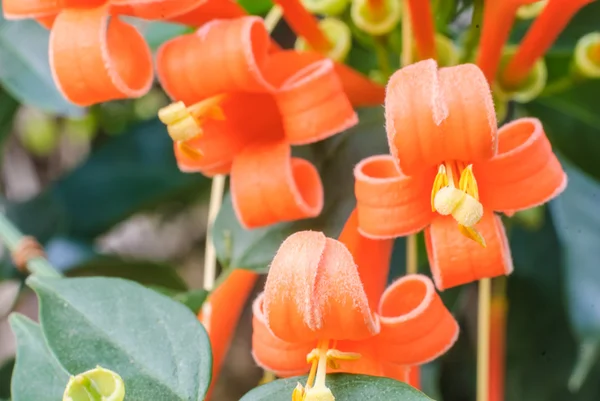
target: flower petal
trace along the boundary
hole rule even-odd
[[[5,18],[9,20],[18,19],[27,19],[55,15],[67,8],[93,8],[98,7],[106,3],[106,0],[2,0],[2,10]]]
[[[175,145],[175,153],[178,165],[181,170],[187,172],[201,172],[206,175],[223,174],[229,173],[233,159],[239,153],[250,143],[257,140],[274,140],[283,138],[283,129],[279,112],[271,95],[235,93],[227,95],[223,100],[220,106],[225,116],[224,120],[207,119],[201,126],[203,134],[185,142],[187,146],[202,152],[204,156],[200,158],[191,158],[185,153],[181,151],[177,143]]]
[[[160,47],[156,54],[157,73],[162,86],[171,98],[190,104],[211,96],[233,92],[269,92],[274,90],[263,75],[263,67],[270,45],[270,38],[261,19],[256,17],[245,17],[231,20],[214,20],[204,25],[194,34],[180,36],[167,42]]]
[[[279,222],[298,220],[319,215],[323,207],[323,189],[319,174],[315,167],[309,162],[303,159],[291,157],[291,150],[289,145],[281,141],[252,144],[247,147],[234,159],[231,174],[231,190],[234,209],[242,225],[246,228],[255,228]]]
[[[475,281],[484,278],[490,278],[510,274],[513,268],[511,255],[503,225],[501,219],[490,210],[485,210],[482,219],[475,227],[485,239],[486,248],[460,234],[455,220],[449,216],[440,216],[435,219],[425,233],[428,256],[434,280],[438,289],[442,290]]]
[[[108,19],[107,6],[91,9],[67,9],[60,13],[54,23],[50,37],[50,64],[55,83],[66,98],[77,105],[86,106],[105,101],[141,96],[149,90],[152,84],[153,76],[151,53],[140,33],[134,27],[114,18]]]
[[[393,283],[385,292],[382,297],[379,308],[381,331],[377,341],[379,345],[379,354],[382,359],[399,365],[413,365],[426,363],[436,358],[448,350],[454,343],[458,337],[459,327],[455,319],[445,306],[437,293],[431,280],[423,275],[409,275],[401,278]]]
[[[288,142],[294,145],[313,143],[324,139],[351,127],[358,122],[358,118],[344,92],[339,78],[335,72],[333,62],[329,60],[320,60],[305,66],[301,57],[295,51],[275,53],[269,61],[268,75],[272,84],[279,88],[274,95],[282,115],[285,132]]]
[[[302,342],[312,339],[359,340],[371,337],[379,330],[378,322],[372,314],[355,264],[350,253],[342,243],[326,237],[320,232],[304,231],[293,234],[283,242],[272,262],[265,286],[264,308],[267,324],[275,335],[285,341],[292,342]]]
[[[252,354],[255,361],[259,366],[266,370],[273,372],[280,377],[290,377],[304,374],[309,371],[310,367],[306,359],[311,350],[317,346],[315,340],[296,342],[287,342],[280,339],[273,334],[267,326],[266,319],[263,306],[264,302],[264,293],[261,293],[253,303],[253,317],[252,324],[253,328],[252,341]]]
[[[171,17],[168,21],[179,23],[190,26],[199,27],[214,19],[229,19],[242,17],[246,15],[245,10],[238,4],[234,1],[230,0],[201,0],[200,3],[196,0],[195,2],[197,6],[188,12]]]
[[[118,14],[127,15],[149,20],[162,20],[186,13],[197,7],[198,0],[110,0],[111,8],[111,13]]]
[[[55,15],[50,15],[37,18],[36,19],[37,22],[42,26],[47,29],[51,29],[57,16],[57,14],[53,14]]]
[[[351,253],[357,266],[359,275],[369,302],[371,309],[376,309],[381,295],[386,287],[394,241],[393,239],[375,240],[365,237],[358,232],[358,214],[356,208],[351,214],[346,223],[339,237],[339,241],[343,243]]]
[[[355,192],[357,203],[359,230],[364,236],[375,239],[398,237],[418,232],[431,223],[434,216],[431,207],[430,195],[435,173],[433,168],[414,177],[408,177],[399,172],[392,157],[388,155],[377,155],[365,159],[356,166],[354,171],[355,179]]]
[[[250,270],[236,269],[230,275],[223,283],[212,292],[204,304],[202,309],[198,317],[203,324],[209,336],[212,352],[212,383],[215,383],[228,350],[240,317],[248,297],[254,286],[258,277],[256,273]]]
[[[558,195],[566,188],[567,178],[558,160],[552,151],[550,143],[544,132],[542,124],[539,120],[531,118],[523,118],[503,126],[499,131],[499,147],[498,154],[491,160],[474,165],[474,174],[478,182],[481,200],[485,207],[498,211],[514,211],[531,208],[546,202]]]
[[[447,160],[459,160],[469,162],[488,159],[494,155],[496,150],[496,121],[493,103],[489,87],[481,71],[471,63],[437,70],[437,63],[433,60],[426,60],[406,67],[396,72],[390,79],[388,84],[385,104],[386,126],[391,152],[399,164],[401,170],[408,175],[415,175],[427,167],[439,164]]]

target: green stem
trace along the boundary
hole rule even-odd
[[[374,37],[374,47],[378,63],[380,70],[384,75],[387,81],[391,75],[392,71],[389,60],[387,50],[385,46],[383,37]]]
[[[463,55],[461,63],[469,62],[473,57],[480,35],[482,26],[483,12],[483,0],[473,0],[473,12],[471,24],[465,44]]]
[[[11,253],[15,251],[24,236],[6,217],[4,213],[0,213],[0,239],[7,247]],[[27,262],[27,268],[31,274],[50,277],[62,277],[45,258],[38,257],[32,259]]]

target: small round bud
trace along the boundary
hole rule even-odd
[[[505,50],[500,62],[499,75],[494,90],[499,92],[500,97],[516,100],[521,103],[526,103],[536,98],[545,88],[547,81],[547,68],[543,58],[537,61],[525,80],[516,86],[507,85],[503,80],[503,76],[504,68],[516,51],[515,47],[510,47]]]
[[[523,5],[518,8],[517,14],[517,18],[524,20],[532,19],[538,16],[543,10],[548,2],[548,0],[542,0],[528,4]]]
[[[326,56],[336,61],[344,61],[350,51],[351,47],[352,37],[350,29],[344,22],[336,18],[326,18],[319,21],[319,26],[323,31],[325,35],[329,40],[332,45],[331,49],[327,52]],[[302,51],[311,49],[307,42],[302,38],[298,38],[295,45],[295,49]]]
[[[377,36],[385,35],[393,30],[401,19],[402,11],[402,2],[397,0],[383,0],[379,10],[373,9],[368,0],[353,0],[351,8],[351,18],[358,28],[372,35]]]
[[[329,16],[334,16],[342,14],[345,10],[349,3],[349,0],[301,0],[306,9],[313,13],[318,14]]]
[[[120,376],[114,372],[98,366],[96,368],[71,377],[63,395],[63,401],[123,401],[125,394],[124,382]]]
[[[592,79],[600,78],[600,32],[592,32],[581,37],[576,44],[574,56],[574,66],[576,74],[582,77]]]

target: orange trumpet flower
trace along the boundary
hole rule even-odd
[[[475,65],[467,64],[438,70],[435,60],[426,60],[399,70],[389,80],[386,98],[386,125],[391,154],[369,157],[355,167],[355,190],[361,234],[371,238],[388,238],[409,235],[426,228],[426,241],[429,260],[437,287],[441,290],[484,278],[508,274],[512,271],[512,261],[503,225],[495,211],[511,213],[541,204],[558,195],[566,187],[567,179],[538,120],[530,118],[516,120],[497,131],[495,114],[489,87],[481,71]]]
[[[324,237],[323,233],[306,231],[295,233],[284,241],[272,262],[264,291],[255,301],[253,307],[253,355],[259,365],[284,377],[310,372],[306,387],[299,385],[294,392],[295,399],[333,399],[325,381],[327,371],[340,371],[390,377],[407,382],[409,378],[410,366],[427,362],[439,356],[452,346],[458,335],[458,324],[443,304],[431,281],[423,275],[409,275],[398,280],[383,291],[393,241],[370,240],[358,235],[356,215],[352,214],[339,241]],[[346,241],[352,252],[340,241]]]
[[[550,0],[542,12],[534,22],[514,55],[507,65],[502,75],[503,81],[507,86],[517,86],[525,80],[535,64],[546,52],[552,45],[560,33],[566,26],[572,17],[584,6],[595,0]]]
[[[150,2],[142,0],[62,0],[58,1],[40,0],[3,0],[3,11],[6,19],[18,19],[35,18],[44,26],[51,30],[49,47],[50,65],[56,86],[66,99],[77,105],[84,106],[111,100],[143,96],[150,89],[153,79],[153,73],[151,53],[143,37],[136,28],[122,21],[116,16],[125,15],[148,19],[168,19],[188,15],[193,11],[193,19],[189,16],[180,22],[206,22],[209,18],[231,16],[232,7],[226,7],[227,0],[217,9],[215,0],[200,1],[196,0],[158,0]]]
[[[254,17],[244,17],[239,19],[214,21],[205,25],[196,33],[176,38],[164,44],[157,53],[157,71],[163,87],[172,98],[180,101],[158,113],[175,141],[175,152],[179,166],[185,172],[199,171],[206,175],[230,173],[233,204],[240,222],[247,228],[317,216],[323,207],[323,190],[318,172],[311,163],[303,159],[291,157],[291,146],[316,142],[349,128],[357,122],[357,117],[330,60],[303,56],[293,51],[277,51],[269,53],[270,38],[261,19]],[[183,104],[192,104],[188,109]]]
[[[413,29],[419,59],[424,60],[422,59],[436,58],[435,36],[434,21],[433,15],[431,9],[430,1],[426,0],[408,0],[408,4],[412,23],[411,25]]]

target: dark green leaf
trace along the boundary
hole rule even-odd
[[[80,166],[54,183],[47,191],[30,201],[22,204],[12,204],[8,209],[9,215],[21,229],[40,238],[39,226],[49,226],[52,234],[62,233],[69,236],[91,239],[104,232],[120,221],[139,211],[151,208],[165,202],[175,200],[182,202],[193,196],[199,196],[203,190],[209,188],[209,180],[198,174],[187,174],[180,172],[176,164],[172,149],[172,142],[166,132],[165,126],[156,119],[149,122],[138,125],[129,132],[111,139],[103,146],[95,152]]]
[[[273,0],[238,0],[238,2],[241,6],[245,8],[248,13],[255,15],[262,15],[266,13],[273,5]]]
[[[17,340],[17,357],[11,384],[13,401],[52,400],[61,400],[65,388],[69,379],[69,374],[60,364],[49,349],[39,325],[20,314],[13,314],[10,318],[10,323]]]
[[[578,167],[596,178],[600,178],[600,158],[597,157],[600,152],[600,115],[597,110],[597,94],[600,90],[600,81],[591,81],[579,85],[565,92],[555,96],[541,97],[532,102],[525,105],[529,114],[540,119],[554,147]]]
[[[572,383],[574,387],[580,386],[594,364],[597,357],[597,348],[600,341],[600,309],[597,304],[600,297],[600,270],[597,265],[600,258],[600,217],[597,212],[597,206],[600,199],[600,184],[571,165],[565,164],[569,180],[569,185],[563,194],[551,204],[551,209],[556,225],[559,238],[564,248],[565,260],[565,279],[570,321],[577,336],[582,345],[579,367]]]
[[[54,113],[69,115],[80,115],[83,111],[69,102],[59,93],[53,80],[50,69],[48,57],[49,32],[32,20],[18,21],[6,21],[0,12],[0,81],[6,90],[23,103]]]
[[[98,365],[116,372],[125,380],[127,400],[133,401],[164,400],[199,401],[203,400],[209,385],[211,376],[211,356],[208,336],[196,317],[184,306],[156,292],[129,281],[112,278],[85,278],[55,279],[33,276],[28,279],[28,283],[37,293],[40,303],[40,319],[47,342],[54,355],[69,372],[83,372]]]
[[[386,378],[376,377],[361,375],[337,374],[332,374],[327,376],[327,385],[338,400],[349,401],[375,401],[388,400],[417,401],[432,401],[429,397],[405,383]],[[306,376],[279,380],[270,383],[259,387],[246,394],[240,401],[289,401],[293,390],[298,382],[302,383],[306,383]]]
[[[14,367],[15,363],[15,359],[10,359],[3,364],[0,368],[0,397],[5,398],[10,397],[10,385]]]
[[[327,236],[334,238],[338,236],[347,218],[355,205],[353,168],[360,160],[371,155],[389,153],[384,131],[383,110],[379,107],[368,109],[364,109],[359,112],[360,121],[359,125],[342,134],[314,146],[315,163],[320,170],[325,190],[325,207],[318,218],[289,223],[282,223],[259,229],[246,230],[241,227],[233,211],[231,197],[227,196],[215,223],[214,234],[215,245],[219,259],[223,265],[264,271],[283,240],[295,231],[310,229],[324,231]]]
[[[5,91],[0,87],[0,147],[4,144],[5,139],[10,135],[12,129],[14,116],[19,106],[19,103]]]
[[[186,292],[182,292],[174,295],[172,299],[181,303],[189,308],[193,313],[197,315],[201,308],[208,295],[207,291],[203,289],[199,289]]]

